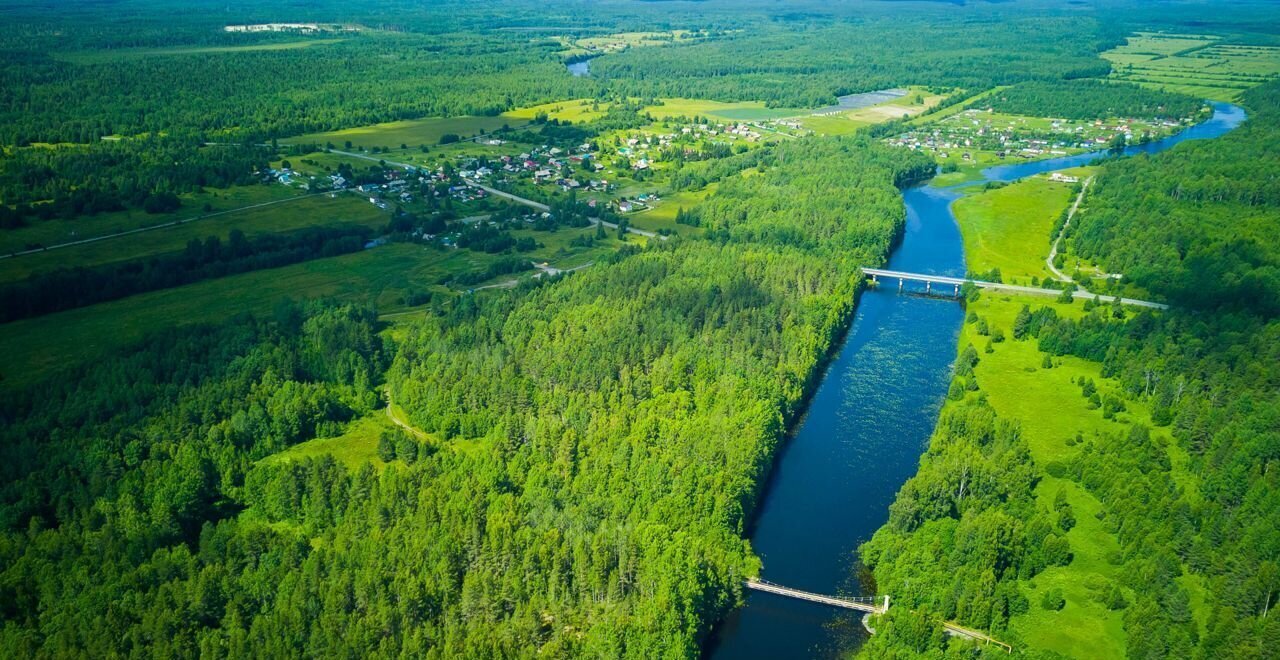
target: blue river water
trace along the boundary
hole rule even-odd
[[[913,475],[934,427],[948,384],[964,311],[949,299],[901,294],[892,285],[863,293],[846,337],[774,467],[750,532],[753,548],[763,561],[762,578],[790,587],[823,594],[862,595],[856,579],[856,548],[887,521],[888,507],[902,484]],[[715,659],[775,659],[833,657],[859,646],[867,634],[858,614],[765,593],[749,592],[746,604],[720,624],[707,645],[706,655]],[[907,221],[902,241],[890,258],[889,269],[962,277],[966,273],[961,235],[950,207],[960,193],[955,189],[923,185],[904,190]],[[1218,137],[1246,119],[1242,108],[1218,102],[1212,118],[1171,137],[1124,150],[1126,154],[1155,153],[1189,139]],[[985,180],[1011,181],[1039,173],[1083,165],[1110,155],[1104,151],[1041,161],[998,166],[983,170]]]

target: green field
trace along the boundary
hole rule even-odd
[[[386,415],[381,409],[372,415],[355,420],[349,424],[342,435],[330,438],[319,438],[304,442],[278,453],[263,459],[259,463],[268,464],[296,461],[330,455],[349,468],[354,469],[367,462],[372,463],[378,471],[388,465],[377,456],[378,440],[383,432],[398,429]]]
[[[908,95],[871,106],[837,114],[817,115],[804,117],[797,120],[803,127],[823,135],[841,135],[850,134],[865,126],[918,115],[935,106],[944,99],[945,95],[931,94],[919,87],[910,87]]]
[[[623,48],[638,47],[663,46],[679,41],[691,41],[693,38],[688,30],[674,30],[666,32],[622,32],[613,34],[577,39],[574,44],[582,48],[600,50],[615,50]]]
[[[1113,64],[1112,78],[1215,100],[1232,101],[1244,90],[1280,75],[1280,47],[1227,44],[1212,36],[1166,34],[1141,32],[1129,38],[1126,44],[1101,54]]]
[[[1061,489],[1074,509],[1077,525],[1066,534],[1074,556],[1070,565],[1050,568],[1022,585],[1032,607],[1028,613],[1011,619],[1010,630],[1031,646],[1076,658],[1124,657],[1125,635],[1122,624],[1123,612],[1107,610],[1096,597],[1099,587],[1119,580],[1119,568],[1110,562],[1107,555],[1120,548],[1117,540],[1095,516],[1102,504],[1076,483],[1043,474],[1036,491],[1040,507],[1049,509]],[[1011,340],[994,345],[994,353],[983,353],[974,371],[988,400],[1000,418],[1018,421],[1037,466],[1068,458],[1078,450],[1066,443],[1079,432],[1086,439],[1098,434],[1124,432],[1133,422],[1152,426],[1147,407],[1140,402],[1126,400],[1127,412],[1117,413],[1114,420],[1104,420],[1101,409],[1090,410],[1074,380],[1082,376],[1095,380],[1102,394],[1123,392],[1119,382],[1102,376],[1102,364],[1070,356],[1054,357],[1052,369],[1042,368],[1043,353],[1039,351],[1034,340],[1022,341]],[[1060,315],[1072,318],[1084,313],[1081,303],[1067,305],[1051,302],[1047,298],[984,294],[968,307],[992,327],[1009,331],[1022,304],[1054,307]],[[1062,589],[1068,605],[1060,611],[1045,610],[1040,604],[1041,593],[1053,587]],[[958,346],[985,346],[987,338],[977,335],[974,324],[964,324]],[[1208,612],[1193,600],[1193,616],[1203,625]],[[1185,465],[1185,457],[1170,449],[1175,472]],[[1169,440],[1168,428],[1154,428],[1152,435]],[[1174,477],[1185,482],[1185,475]]]
[[[225,277],[0,325],[0,344],[8,349],[0,367],[5,387],[30,384],[56,371],[102,355],[139,340],[156,330],[190,323],[215,322],[240,313],[269,313],[284,299],[330,298],[373,305],[382,313],[404,310],[404,297],[411,292],[428,290],[447,291],[436,283],[443,277],[483,269],[499,257],[460,249],[443,249],[398,243],[361,252]],[[525,255],[532,261],[547,262],[559,268],[571,268],[592,262],[621,245],[612,232],[592,248],[573,247],[568,244],[577,235],[595,235],[592,229],[564,229],[554,232],[513,231],[514,237],[532,236],[544,246]],[[515,275],[498,276],[488,283],[532,276],[533,270]]]
[[[0,325],[0,343],[9,348],[0,368],[7,386],[18,386],[36,381],[53,372],[105,354],[120,347],[137,341],[153,331],[183,324],[218,321],[243,312],[268,313],[282,300],[327,297],[376,304],[381,308],[394,308],[411,288],[427,288],[451,267],[465,271],[470,253],[454,250],[444,258],[419,246],[389,245],[378,249],[216,279],[175,288],[149,292],[114,301]]]
[[[388,214],[362,198],[349,194],[338,194],[332,198],[327,195],[308,196],[270,206],[250,209],[207,218],[176,226],[48,251],[0,260],[0,282],[10,282],[37,273],[65,267],[86,267],[181,251],[191,240],[217,236],[224,241],[232,229],[239,229],[250,237],[261,234],[290,232],[306,228],[350,224],[378,227],[385,224]]]
[[[991,89],[980,92],[962,101],[949,106],[929,115],[919,116],[912,118],[907,122],[911,125],[921,125],[944,119],[948,117],[961,112],[990,95],[1003,89],[1007,89],[1009,86],[998,86]]]
[[[532,120],[540,113],[545,113],[549,118],[577,123],[582,122],[588,122],[603,116],[609,104],[605,103],[599,103],[592,99],[575,99],[519,108],[505,112],[501,116],[519,120]]]
[[[369,148],[376,147],[397,148],[402,144],[415,148],[422,145],[430,147],[436,146],[443,135],[451,134],[466,138],[500,129],[505,126],[514,127],[527,123],[522,120],[511,116],[463,116],[459,117],[437,117],[391,122],[334,131],[307,134],[282,140],[286,144],[332,144],[341,150],[347,142],[351,142],[353,148]]]
[[[970,272],[986,272],[998,267],[1004,282],[1029,285],[1031,278],[1045,279],[1051,276],[1044,261],[1049,252],[1055,222],[1073,200],[1073,184],[1051,181],[1044,175],[1029,178],[997,189],[985,191],[978,189],[954,202],[953,211],[962,232],[967,266]]]
[[[662,105],[646,106],[644,111],[659,119],[682,116],[691,118],[697,116],[731,122],[738,121],[758,121],[796,116],[804,113],[804,110],[776,108],[767,108],[763,102],[754,101],[732,102],[721,102],[702,99],[664,98]]]
[[[696,33],[686,30],[671,30],[662,32],[648,31],[621,32],[588,37],[559,36],[554,38],[563,48],[557,53],[566,58],[588,55],[593,56],[622,51],[631,48],[658,47],[680,42],[690,42],[697,39]],[[562,30],[566,28],[518,28],[528,30]],[[574,32],[583,32],[594,28],[577,27]],[[511,30],[517,28],[501,28]]]
[[[678,234],[689,234],[697,232],[698,228],[686,225],[680,225],[675,222],[677,212],[682,207],[687,211],[701,203],[714,193],[719,184],[713,183],[698,191],[683,191],[665,196],[651,209],[626,216],[633,227],[651,231],[666,229]]]
[[[293,50],[328,45],[345,41],[341,38],[326,38],[236,46],[182,47],[130,48],[54,53],[54,58],[76,64],[92,64],[130,60],[158,56],[203,55],[264,51]]]
[[[209,190],[181,195],[182,207],[173,213],[149,214],[139,209],[133,209],[90,216],[80,216],[70,219],[33,220],[23,227],[0,231],[0,254],[7,254],[37,246],[47,246],[159,225],[273,201],[290,199],[299,196],[298,190],[278,185],[253,185]]]

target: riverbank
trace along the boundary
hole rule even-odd
[[[866,584],[856,579],[859,557],[855,549],[875,532],[894,528],[893,518],[911,481],[938,476],[926,469],[947,422],[975,428],[985,423],[996,434],[995,417],[985,396],[972,395],[974,404],[940,416],[965,312],[954,301],[871,290],[862,294],[848,336],[809,403],[805,415],[789,441],[779,450],[750,538],[768,580],[796,589],[836,595],[893,595],[896,607],[873,628],[891,631],[876,638],[892,645],[907,618],[923,631],[932,628],[931,615],[992,633],[1011,634],[1016,646],[1026,642],[1008,623],[1008,617],[1033,613],[1025,594],[1013,586],[996,595],[993,578],[962,571],[965,560],[939,561],[934,551],[913,559],[902,575],[875,573]],[[790,602],[773,595],[751,593],[744,606],[720,625],[708,646],[710,658],[835,657],[864,644],[867,635],[858,618],[803,602]],[[961,277],[966,274],[962,237],[951,206],[963,191],[926,184],[904,190],[907,225],[889,263],[889,269]],[[1008,501],[1020,503],[1019,513],[1036,512],[1035,465],[1023,439],[1010,446],[974,448],[967,460],[992,462],[986,475],[1024,475],[1025,481],[1005,485]],[[1068,529],[1056,529],[1044,519],[1026,547],[1049,548],[1022,558],[1030,576],[1070,562]],[[1104,152],[986,169],[982,175],[992,181],[1011,181],[1054,170],[1084,165],[1108,155]],[[1237,125],[1243,112],[1232,106],[1220,108],[1213,119],[1142,149],[1166,148],[1193,136],[1208,137]],[[964,611],[937,608],[922,598],[931,576],[968,595]],[[1017,519],[1007,514],[1003,522],[949,520],[950,530],[929,543],[953,543],[956,535],[983,535],[983,525],[1016,526],[999,534],[1018,537]],[[982,389],[971,370],[950,388],[957,402]],[[974,326],[997,352],[998,336],[1013,336],[1012,324],[998,328]],[[885,552],[874,548],[860,559],[873,568],[886,561]],[[1035,259],[1047,255],[1051,231],[1044,231]],[[1059,595],[1054,586],[1045,587],[1047,610]],[[966,476],[958,486],[963,500],[974,486]],[[932,435],[935,443],[922,464],[917,462]],[[1110,404],[1099,407],[1110,421],[1116,415]],[[1097,510],[1080,500],[1079,510]],[[1090,525],[1081,525],[1079,534],[1091,533]],[[961,511],[951,502],[943,511]],[[1064,209],[1072,194],[1061,195]],[[1064,488],[1064,503],[1074,496]],[[909,547],[909,535],[897,539]],[[950,440],[967,440],[962,432]],[[958,487],[950,482],[943,493]]]
[[[884,522],[884,513],[900,485],[913,473],[945,394],[955,342],[963,317],[954,301],[869,289],[862,292],[842,340],[834,342],[833,356],[785,443],[778,450],[749,534],[754,552],[763,562],[763,578],[788,587],[832,595],[865,595],[855,577],[855,549]],[[706,656],[716,658],[834,657],[863,642],[867,634],[857,614],[765,593],[750,592],[745,605],[723,622],[707,645]],[[902,269],[930,268],[958,276],[964,272],[958,232],[953,222],[936,222],[936,216],[920,212],[921,204],[907,203],[905,223],[887,266]],[[907,188],[903,196],[927,204],[929,185]]]
[[[966,321],[957,345],[955,375],[927,453],[890,510],[890,520],[860,552],[873,571],[879,593],[892,593],[897,609],[874,623],[880,634],[863,649],[869,658],[905,648],[923,651],[934,643],[911,633],[911,625],[931,627],[930,617],[956,620],[985,630],[1023,649],[1035,649],[1077,658],[1124,657],[1132,644],[1126,632],[1126,609],[1142,596],[1130,587],[1119,531],[1106,517],[1107,508],[1086,482],[1091,474],[1071,469],[1101,448],[1154,446],[1157,455],[1149,460],[1166,466],[1170,482],[1185,487],[1193,482],[1189,458],[1168,433],[1168,419],[1155,419],[1149,405],[1102,363],[1102,354],[1088,359],[1071,354],[1062,343],[1085,327],[1099,327],[1136,314],[1110,306],[1060,302],[983,291],[966,300]],[[1055,197],[1047,179],[1027,177],[1050,170],[1052,163],[1040,163],[1018,170],[996,168],[985,173],[990,179],[1019,182],[990,188],[971,187],[951,208],[964,236],[970,267],[994,268],[1023,277],[1041,277],[1054,222],[1067,208],[1073,195],[1060,189]],[[1175,582],[1191,625],[1204,633],[1208,624],[1207,591],[1201,579],[1185,572]],[[1222,121],[1223,116],[1243,117],[1239,108],[1229,107],[1205,123],[1224,133],[1240,122]],[[1162,148],[1191,138],[1175,135]],[[1058,164],[1081,165],[1079,157]]]

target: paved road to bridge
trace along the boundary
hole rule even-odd
[[[952,286],[954,293],[958,294],[960,287],[968,283],[983,289],[1044,296],[1061,296],[1062,290],[999,283],[946,276],[916,273],[870,268],[863,268],[863,273],[878,284],[880,278],[898,279],[900,283],[907,281],[924,282],[929,292],[934,285]],[[1126,305],[1163,310],[1169,308],[1166,304],[1143,300],[1119,297],[1119,301]],[[1073,298],[1085,300],[1094,299],[1104,302],[1113,302],[1118,297],[1100,295],[1081,290],[1076,290],[1072,292]]]

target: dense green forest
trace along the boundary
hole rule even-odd
[[[1079,318],[1066,318],[1047,308],[1023,309],[1010,329],[1015,341],[1036,342],[1051,369],[1051,356],[1077,356],[1102,365],[1101,376],[1118,381],[1120,395],[1102,395],[1091,379],[1062,396],[1085,396],[1108,417],[1134,401],[1149,410],[1151,426],[1136,422],[1127,431],[1067,440],[1071,457],[1039,466],[1028,455],[1017,424],[995,416],[972,372],[983,355],[969,346],[958,360],[951,398],[917,475],[904,486],[890,512],[890,520],[860,552],[880,590],[911,606],[892,613],[862,652],[869,657],[941,657],[946,644],[932,621],[943,617],[999,633],[1029,608],[1023,587],[1046,567],[1070,562],[1074,551],[1063,536],[1077,521],[1068,502],[1048,508],[1033,498],[1033,486],[1046,474],[1076,482],[1104,505],[1099,518],[1121,547],[1108,561],[1120,568],[1120,582],[1095,594],[1108,610],[1121,611],[1129,657],[1265,658],[1280,644],[1280,621],[1269,615],[1280,597],[1280,486],[1274,469],[1280,420],[1280,326],[1276,316],[1274,166],[1280,147],[1275,84],[1249,92],[1244,99],[1253,116],[1244,126],[1216,140],[1188,143],[1153,157],[1140,156],[1106,163],[1089,197],[1073,244],[1176,303],[1171,311],[1130,316],[1112,305],[1099,306]],[[1203,605],[1193,605],[1188,576],[1202,579],[1208,593]],[[1152,426],[1170,431],[1175,448],[1156,437]],[[1192,616],[1193,608],[1207,613],[1203,634]]]
[[[1109,83],[1097,80],[1064,80],[1060,81],[1038,81],[1021,83],[994,93],[988,97],[990,107],[996,111],[1008,114],[1052,117],[1070,119],[1147,118],[1160,118],[1175,120],[1194,116],[1205,105],[1199,100],[1185,95],[1166,92],[1124,83]]]
[[[1052,509],[1036,503],[1032,490],[1043,472],[1079,483],[1103,503],[1102,524],[1119,538],[1122,549],[1108,560],[1120,567],[1121,581],[1095,594],[1110,610],[1122,610],[1128,658],[1201,657],[1265,658],[1280,638],[1280,621],[1267,616],[1280,596],[1280,518],[1280,486],[1274,476],[1280,380],[1273,367],[1280,358],[1280,324],[1243,313],[1204,319],[1185,312],[1156,316],[1146,312],[1127,321],[1114,318],[1107,306],[1077,321],[1060,318],[1049,308],[1031,313],[1023,337],[1051,355],[1074,355],[1103,363],[1103,375],[1120,380],[1125,398],[1151,407],[1154,424],[1169,427],[1180,449],[1174,453],[1154,439],[1149,427],[1136,423],[1128,431],[1078,439],[1080,449],[1067,460],[1039,466],[1031,459],[1016,424],[998,418],[983,400],[980,387],[966,387],[979,353],[962,354],[953,393],[976,389],[980,395],[947,406],[919,473],[904,486],[890,512],[890,522],[860,551],[881,590],[894,593],[901,609],[892,612],[862,652],[868,657],[939,657],[945,643],[935,630],[938,617],[1002,634],[1012,617],[1029,611],[1024,585],[1046,567],[1070,563],[1074,550],[1063,536],[1076,522],[1070,504],[1059,501]],[[1209,590],[1207,631],[1202,636],[1194,620],[1185,575],[1203,576]],[[1191,457],[1189,480],[1170,464],[1183,450]],[[1123,400],[1108,397],[1101,405],[1123,410]],[[1091,397],[1091,380],[1081,390]]]
[[[571,149],[613,131],[680,132],[644,113],[664,100],[763,101],[705,122],[724,139],[674,137],[644,169],[618,154],[619,198],[642,192],[691,200],[649,241],[626,235],[626,217],[564,189],[516,178],[495,184],[549,204],[550,214],[529,219],[527,207],[454,201],[455,163],[408,191],[423,198],[379,231],[323,217],[307,231],[223,233],[134,257],[44,271],[0,289],[0,323],[21,327],[31,317],[278,266],[333,259],[317,291],[361,255],[369,269],[414,271],[396,313],[334,301],[282,302],[273,312],[152,331],[144,341],[91,363],[62,365],[35,387],[0,387],[0,657],[691,657],[744,597],[742,581],[762,568],[746,536],[769,470],[849,322],[863,284],[858,267],[883,264],[907,221],[900,190],[936,173],[929,156],[877,141],[929,118],[902,116],[846,137],[757,135],[730,142],[717,125],[828,105],[844,94],[915,84],[945,98],[934,113],[998,87],[976,105],[1008,113],[1074,118],[1195,116],[1204,103],[1188,96],[1102,81],[1112,67],[1098,56],[1138,28],[1217,31],[1240,43],[1274,44],[1268,3],[1249,3],[1204,22],[1204,7],[1169,6],[1159,17],[1137,3],[1013,2],[513,0],[260,3],[243,0],[133,0],[45,5],[0,0],[0,231],[127,210],[169,214],[192,192],[256,184],[277,157],[316,159],[354,184],[387,182],[395,164],[353,165],[310,145],[268,146],[284,138],[419,117],[495,116],[514,108],[580,99],[589,124],[538,117],[498,134],[512,150]],[[947,637],[936,624],[944,618],[1020,642],[1015,653],[1051,659],[1017,640],[1016,617],[1066,606],[1060,591],[1029,602],[1027,585],[1077,556],[1068,536],[1084,513],[1036,491],[1048,474],[1102,503],[1095,522],[1118,540],[1106,561],[1119,575],[1091,596],[1119,618],[1130,657],[1268,658],[1280,642],[1280,489],[1280,237],[1280,82],[1244,94],[1251,120],[1225,137],[1104,163],[1066,237],[1070,254],[1092,260],[1173,309],[1140,313],[1090,302],[1082,313],[1029,304],[1007,328],[970,313],[967,326],[990,342],[960,351],[944,408],[917,474],[902,487],[885,526],[860,549],[865,594],[892,594],[894,605],[861,651],[866,658],[1002,656]],[[1036,461],[1020,424],[998,415],[975,371],[1009,332],[1008,345],[1038,348],[1046,371],[1068,357],[1100,365],[1105,387],[1083,378],[1069,391],[1112,420],[1129,406],[1147,415],[1121,432],[1069,438],[1062,460]],[[483,291],[464,288],[535,268],[529,255],[561,229],[588,227],[593,217],[621,223],[617,245],[580,257],[581,271]],[[697,38],[623,48],[592,59],[590,76],[574,77],[564,67],[581,38],[692,29]],[[290,453],[353,434],[371,421],[387,428],[359,459]],[[470,164],[501,169],[505,150],[451,133],[429,142],[430,153],[479,153]],[[225,31],[223,26],[286,20],[325,23],[318,34]],[[576,249],[607,238],[602,226],[558,239]],[[401,244],[355,256],[374,234]],[[374,263],[400,247],[425,256]],[[571,168],[590,177],[595,154]],[[451,245],[420,245],[448,231]]]
[[[150,213],[171,211],[181,203],[177,195],[210,187],[221,188],[258,182],[254,172],[265,170],[271,154],[266,148],[242,145],[204,146],[200,139],[165,136],[117,141],[97,141],[83,145],[63,145],[11,149],[0,162],[0,228],[20,226],[31,220],[80,217],[129,208],[142,209]]]
[[[731,30],[714,39],[658,48],[638,48],[596,59],[590,79],[568,76],[557,53],[563,46],[545,32],[514,29],[524,5],[516,3],[463,33],[439,33],[435,12],[405,11],[403,28],[317,35],[315,45],[305,48],[269,49],[290,35],[219,35],[222,22],[186,24],[150,47],[177,50],[135,54],[96,29],[77,24],[64,39],[49,34],[65,25],[48,23],[45,15],[30,16],[31,31],[4,34],[0,46],[9,55],[0,73],[0,143],[89,142],[104,136],[180,131],[217,139],[263,139],[422,116],[496,113],[517,106],[598,94],[604,84],[614,93],[642,96],[683,96],[729,100],[756,99],[777,106],[823,106],[842,94],[915,83],[977,89],[1027,80],[1104,75],[1110,67],[1096,57],[1095,36],[1079,27],[1092,19],[1058,8],[1011,11],[996,6],[974,7],[953,18],[946,12],[869,2],[850,6],[862,19],[849,22],[828,14],[783,14],[770,23],[765,6],[746,8],[753,20],[715,7],[690,15],[662,16],[657,24],[697,28],[739,28],[749,20],[752,30]],[[624,30],[629,12],[657,13],[634,7],[613,7]],[[219,52],[182,54],[181,46],[227,49]],[[577,14],[558,25],[589,27]],[[130,28],[144,34],[149,18],[140,17]],[[359,11],[330,9],[330,21]],[[59,55],[99,48],[83,58]],[[239,3],[244,17],[255,12]],[[898,38],[882,39],[887,30]]]
[[[1246,92],[1243,103],[1252,116],[1243,126],[1219,139],[1193,142],[1155,156],[1126,159],[1106,168],[1093,187],[1085,210],[1071,237],[1071,249],[1082,256],[1097,260],[1109,272],[1122,272],[1133,282],[1179,304],[1198,309],[1244,309],[1271,317],[1280,314],[1280,247],[1275,219],[1280,209],[1280,182],[1275,173],[1280,170],[1280,83],[1272,83]]]
[[[913,84],[950,88],[981,89],[1028,80],[1073,78],[1105,75],[1110,65],[1096,58],[1096,46],[1090,33],[1078,31],[1080,16],[1063,16],[1056,12],[1003,14],[999,7],[975,8],[977,15],[952,18],[932,12],[919,13],[902,5],[888,15],[872,12],[872,16],[859,21],[795,18],[794,25],[785,20],[762,34],[743,35],[676,48],[631,50],[592,62],[592,71],[615,89],[665,96],[694,96],[729,100],[746,95],[776,107],[820,107],[834,102],[833,96]],[[1017,50],[1023,56],[1012,60],[1005,53]]]
[[[443,301],[394,348],[378,338],[368,312],[342,308],[282,308],[275,318],[163,335],[134,352],[35,390],[4,407],[3,643],[6,654],[335,654],[518,655],[533,647],[551,655],[692,656],[712,623],[740,601],[741,578],[758,567],[741,534],[773,452],[846,320],[860,286],[855,266],[882,260],[904,220],[897,188],[933,171],[925,158],[853,138],[780,144],[763,157],[764,174],[727,180],[700,213],[707,239],[669,241],[526,292]],[[256,460],[307,438],[335,435],[345,421],[372,410],[381,365],[394,353],[388,380],[395,399],[434,438],[410,464],[348,472],[330,460],[255,464]]]

